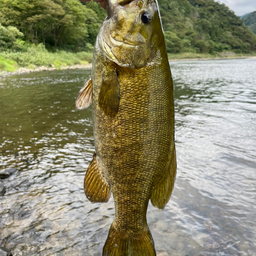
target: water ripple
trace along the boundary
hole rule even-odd
[[[172,62],[171,67],[175,85],[176,141],[178,164],[178,175],[171,200],[162,212],[149,205],[148,222],[154,238],[157,251],[173,255],[255,255],[256,227],[254,223],[256,216],[256,172],[256,155],[255,151],[256,139],[256,97],[256,63],[252,60],[225,60],[227,61]],[[83,191],[83,178],[94,152],[91,109],[80,112],[75,111],[74,101],[78,92],[90,75],[90,71],[82,70],[42,72],[0,79],[0,134],[0,169],[15,167],[20,171],[2,181],[6,189],[6,195],[0,198],[0,245],[12,250],[14,256],[55,255],[100,256],[114,215],[113,197],[107,204],[92,204],[86,198]]]

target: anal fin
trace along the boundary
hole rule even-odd
[[[80,90],[75,103],[76,107],[77,110],[81,110],[86,108],[90,106],[92,102],[92,91],[93,87],[92,83],[92,79],[91,78],[85,83],[84,87]]]
[[[166,168],[162,177],[154,186],[151,197],[151,201],[152,205],[160,209],[164,209],[165,206],[168,202],[171,196],[174,185],[176,174],[176,167],[177,169],[176,162],[176,155],[175,146],[173,145],[170,151],[168,159],[166,166]]]
[[[87,197],[91,202],[107,202],[109,199],[111,195],[111,190],[109,185],[103,175],[97,163],[96,158],[96,154],[94,154],[94,157],[91,163],[88,168],[84,181],[84,190]]]

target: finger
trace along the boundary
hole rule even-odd
[[[104,1],[100,3],[103,8],[106,9],[106,1]]]
[[[106,9],[106,0],[94,0],[95,2],[99,2],[101,6],[105,9]],[[91,0],[89,0],[80,0],[83,2],[87,2]]]
[[[94,0],[95,2],[99,2],[101,6],[105,9],[106,9],[106,0]]]

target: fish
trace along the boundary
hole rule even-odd
[[[170,198],[174,187],[177,166],[175,145],[173,81],[165,45],[164,36],[157,0],[107,0],[107,16],[101,27],[95,43],[91,77],[80,91],[76,100],[76,107],[79,111],[92,105],[92,114],[95,151],[92,161],[87,170],[84,181],[84,190],[87,197],[91,202],[107,202],[113,193],[115,209],[115,216],[103,249],[102,256],[155,256],[156,252],[154,242],[147,223],[146,215],[149,201],[157,208],[164,209]]]

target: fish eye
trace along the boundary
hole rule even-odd
[[[148,24],[151,20],[152,18],[150,14],[151,13],[149,13],[146,11],[142,13],[141,18],[141,19],[144,24]]]

